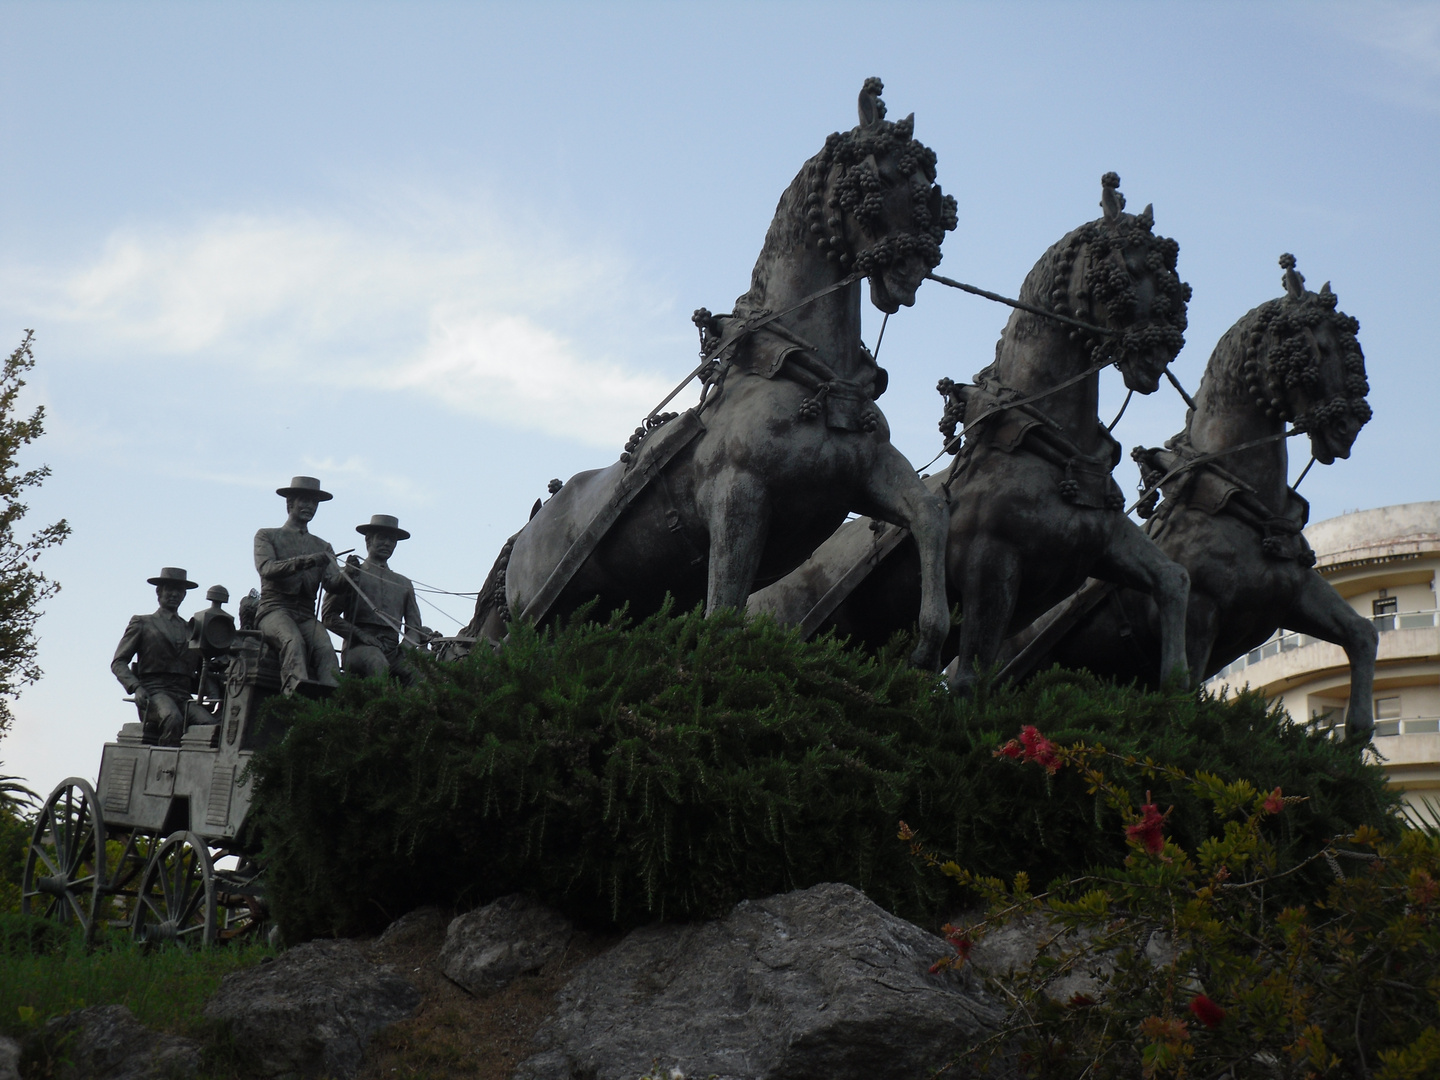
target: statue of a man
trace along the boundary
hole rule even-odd
[[[363,562],[352,556],[344,570],[345,583],[336,590],[328,588],[321,614],[326,628],[344,640],[343,662],[346,673],[366,677],[389,673],[407,686],[417,681],[416,671],[405,659],[401,640],[415,646],[437,635],[422,625],[412,581],[389,568],[388,561],[400,540],[409,539],[409,532],[399,527],[397,517],[375,514],[369,523],[355,527],[365,537],[367,557]]]
[[[335,587],[341,582],[340,567],[329,543],[309,532],[308,526],[320,503],[334,497],[321,489],[319,479],[296,475],[288,486],[276,490],[286,501],[287,519],[283,527],[259,529],[254,540],[254,561],[262,582],[256,623],[265,641],[280,653],[281,691],[288,697],[303,685],[338,686],[338,668],[331,640],[315,615],[319,586]]]
[[[144,743],[178,747],[187,725],[214,724],[216,719],[191,698],[196,673],[196,655],[188,648],[191,624],[176,613],[188,590],[198,587],[182,568],[166,567],[147,582],[155,586],[159,608],[152,615],[133,615],[115,652],[110,668],[127,692],[132,693],[141,720]]]

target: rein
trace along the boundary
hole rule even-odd
[[[747,320],[739,326],[733,335],[726,333],[710,352],[703,355],[700,364],[675,387],[647,416],[647,420],[653,419],[722,352],[745,337],[775,321],[859,280],[866,275],[856,271],[836,282],[805,297],[783,310],[770,313],[758,319]]]
[[[927,273],[927,279],[1020,310],[1104,336],[1119,336],[1122,332],[1101,327],[933,273]],[[1112,361],[1105,361],[1045,391],[1020,400],[1001,404],[971,421],[965,421],[966,428],[999,412],[1033,403],[1076,383],[1108,366]],[[918,471],[930,468],[944,455],[958,449],[963,437],[963,433],[945,443],[940,452]],[[1166,365],[1165,375],[1190,409],[1195,409],[1195,402]],[[1112,431],[1126,411],[1134,390],[1128,392],[1119,412],[1106,429],[1107,433]]]
[[[1116,336],[1121,332],[1097,326],[1078,319],[1051,311],[939,275],[928,273],[926,279],[999,303],[1103,336]]]

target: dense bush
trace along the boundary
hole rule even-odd
[[[347,681],[330,701],[275,700],[265,720],[289,728],[285,738],[255,759],[255,809],[273,907],[288,939],[369,929],[420,903],[471,904],[526,888],[586,924],[629,926],[657,919],[717,916],[739,900],[830,880],[850,882],[890,909],[923,921],[956,899],[947,883],[918,866],[895,837],[897,820],[924,821],[928,838],[978,870],[1008,878],[1023,869],[1040,881],[1125,857],[1117,829],[1094,827],[1114,814],[1078,777],[1007,769],[992,752],[1022,724],[1037,723],[1058,739],[1103,739],[1111,747],[1311,796],[1276,826],[1279,851],[1315,844],[1365,822],[1391,835],[1397,827],[1381,771],[1363,764],[1356,749],[1308,736],[1252,695],[1224,701],[1199,693],[1146,693],[1054,671],[1017,690],[984,691],[973,701],[953,700],[937,677],[907,667],[902,644],[872,659],[829,639],[808,643],[765,620],[691,614],[540,630],[517,626],[501,652],[482,650],[459,665],[428,664],[426,681],[410,691],[381,681]],[[1171,830],[1183,843],[1199,843],[1211,827],[1203,806],[1179,787],[1156,795],[1176,804]]]

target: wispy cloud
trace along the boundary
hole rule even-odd
[[[1368,88],[1399,103],[1440,113],[1440,5],[1433,3],[1401,3],[1371,0],[1364,4],[1330,4],[1320,8],[1303,7],[1303,12],[1324,11],[1328,13],[1331,29],[1346,38],[1360,41],[1379,51],[1387,64]]]
[[[126,228],[111,235],[95,257],[82,265],[43,269],[9,266],[4,274],[23,293],[27,309],[84,329],[94,344],[92,360],[133,364],[153,360],[225,365],[266,377],[283,368],[289,377],[323,382],[343,376],[349,384],[429,395],[452,409],[507,424],[609,446],[669,389],[669,375],[645,370],[592,343],[634,341],[636,326],[625,297],[654,291],[638,288],[624,261],[604,251],[582,248],[554,235],[503,225],[476,207],[414,198],[398,213],[371,215],[362,207],[351,214],[219,215],[186,227]],[[620,327],[616,311],[627,311],[627,323]]]

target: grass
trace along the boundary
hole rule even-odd
[[[198,1040],[206,1048],[215,1068],[207,1074],[218,1080],[235,1074],[226,1062],[232,1057],[221,1030],[202,1016],[203,1007],[227,973],[261,963],[275,951],[264,943],[229,946],[194,952],[178,948],[144,949],[122,933],[101,933],[94,949],[87,951],[78,931],[33,917],[0,912],[0,1033],[22,1041],[51,1019],[85,1007],[118,1004],[127,1007],[143,1025]]]

